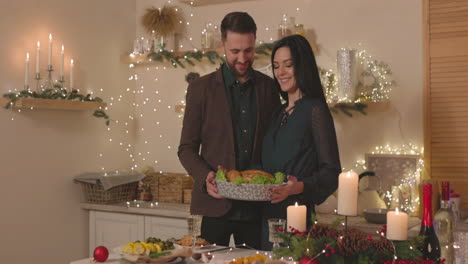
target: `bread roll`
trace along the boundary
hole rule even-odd
[[[258,175],[263,175],[268,178],[274,178],[272,175],[264,171],[258,170],[246,170],[241,172],[243,180],[247,183],[250,183],[251,180]]]
[[[241,177],[242,177],[240,172],[236,170],[231,170],[227,173],[227,177],[226,177],[228,182],[233,182],[236,178]]]

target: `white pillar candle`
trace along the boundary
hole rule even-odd
[[[337,208],[338,214],[348,216],[353,216],[357,215],[358,186],[358,182],[359,178],[357,174],[352,171],[347,171],[349,172],[344,172],[339,175],[338,198],[338,204]]]
[[[408,216],[407,214],[403,212],[399,212],[398,208],[395,209],[397,210],[387,212],[387,236],[386,234],[387,239],[392,240],[407,240],[408,220]]]
[[[48,58],[48,65],[52,65],[52,44],[53,46],[52,42],[53,44],[52,39],[52,35],[50,32],[49,37],[49,43]]]
[[[306,229],[306,215],[307,209],[305,205],[300,205],[300,207],[296,201],[295,205],[288,206],[287,209],[287,219],[288,231],[291,231],[291,227],[302,232],[307,230]]]
[[[70,64],[70,89],[71,91],[74,87],[74,80],[73,76],[74,66],[74,61],[75,60],[71,59]]]
[[[38,40],[37,44],[36,55],[36,74],[40,73],[39,69],[40,59],[40,43]]]
[[[60,68],[60,79],[63,79],[64,75],[64,45],[62,45],[61,53]]]
[[[29,61],[30,63],[29,57],[29,53],[26,53],[25,68],[25,77],[24,82],[26,88],[29,84]]]

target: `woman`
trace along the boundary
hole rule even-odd
[[[262,250],[270,250],[272,245],[268,240],[268,228],[267,219],[274,218],[286,218],[286,207],[296,202],[307,206],[308,227],[310,224],[310,216],[314,209],[314,205],[323,203],[336,189],[338,185],[338,176],[341,170],[335,130],[332,118],[324,96],[314,55],[309,42],[303,37],[299,35],[292,35],[284,38],[277,42],[272,52],[272,62],[274,77],[281,95],[286,102],[273,115],[270,127],[264,139],[262,153],[262,166],[264,170],[273,173],[280,171],[288,175],[288,185],[272,188],[272,203],[262,208]]]

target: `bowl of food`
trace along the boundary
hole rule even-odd
[[[364,209],[363,212],[365,218],[367,222],[377,224],[386,224],[386,215],[389,210],[388,209],[376,208],[371,208],[369,209]]]
[[[249,170],[243,171],[231,170],[227,172],[224,170],[218,170],[215,181],[217,185],[219,194],[226,198],[237,200],[252,201],[272,201],[270,187],[279,186],[284,184],[285,175],[280,172],[275,173],[275,175],[259,170]]]

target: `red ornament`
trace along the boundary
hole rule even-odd
[[[104,246],[99,246],[94,249],[93,258],[98,262],[104,262],[108,259],[109,253],[108,249]]]
[[[319,259],[313,259],[309,256],[303,256],[300,260],[299,264],[319,264],[321,263],[317,260]]]

